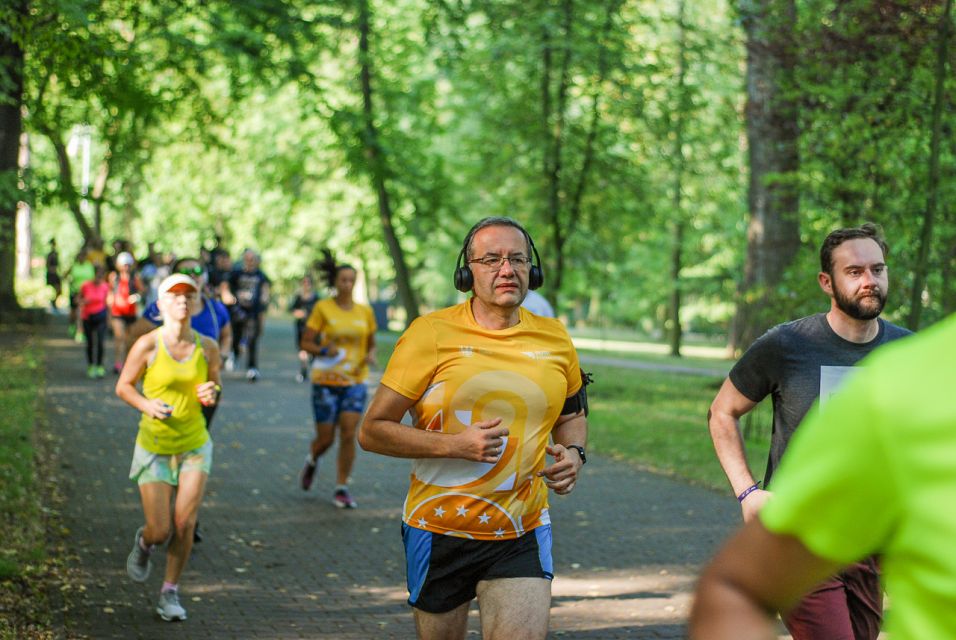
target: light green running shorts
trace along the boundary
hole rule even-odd
[[[160,482],[177,486],[180,473],[194,471],[201,471],[209,475],[211,469],[213,457],[213,442],[210,437],[205,444],[198,448],[178,454],[169,455],[157,454],[149,451],[136,444],[130,471],[129,477],[140,485],[155,482]]]

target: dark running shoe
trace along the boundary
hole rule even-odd
[[[312,461],[311,458],[307,456],[306,462],[300,474],[300,485],[303,491],[309,490],[313,482],[318,465],[318,461]]]
[[[333,498],[333,503],[336,507],[352,509],[357,508],[357,504],[351,496],[347,489],[339,489],[335,491]]]

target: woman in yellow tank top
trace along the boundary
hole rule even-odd
[[[145,582],[151,570],[150,554],[156,546],[169,540],[164,581],[156,612],[165,620],[185,620],[186,612],[178,601],[178,581],[191,551],[194,529],[212,461],[213,445],[207,430],[201,406],[216,404],[221,390],[219,374],[220,355],[216,342],[193,331],[189,320],[198,300],[198,285],[186,274],[174,274],[160,283],[158,305],[164,321],[160,327],[138,339],[130,350],[116,387],[117,395],[142,413],[129,477],[138,483],[146,523],[136,532],[133,548],[127,560],[127,572],[134,581]],[[142,394],[135,387],[142,378]]]

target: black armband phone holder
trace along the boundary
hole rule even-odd
[[[589,411],[586,387],[594,382],[591,374],[581,370],[582,383],[581,386],[576,394],[566,399],[560,415],[565,415],[577,413],[583,410],[586,417]]]

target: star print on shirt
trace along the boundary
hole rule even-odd
[[[457,507],[457,511],[458,515],[462,517],[466,516],[468,509],[466,508],[462,505],[461,505]]]
[[[419,526],[423,528],[427,526],[427,521],[423,518],[419,518],[418,521]]]
[[[442,518],[445,512],[445,510],[440,506],[436,508],[435,507],[434,511],[435,515],[439,518]]]
[[[501,528],[499,528],[494,532],[496,537],[499,538],[503,537],[505,530]]]
[[[483,514],[479,516],[479,520],[482,524],[486,524],[490,521],[491,517],[486,514]]]

